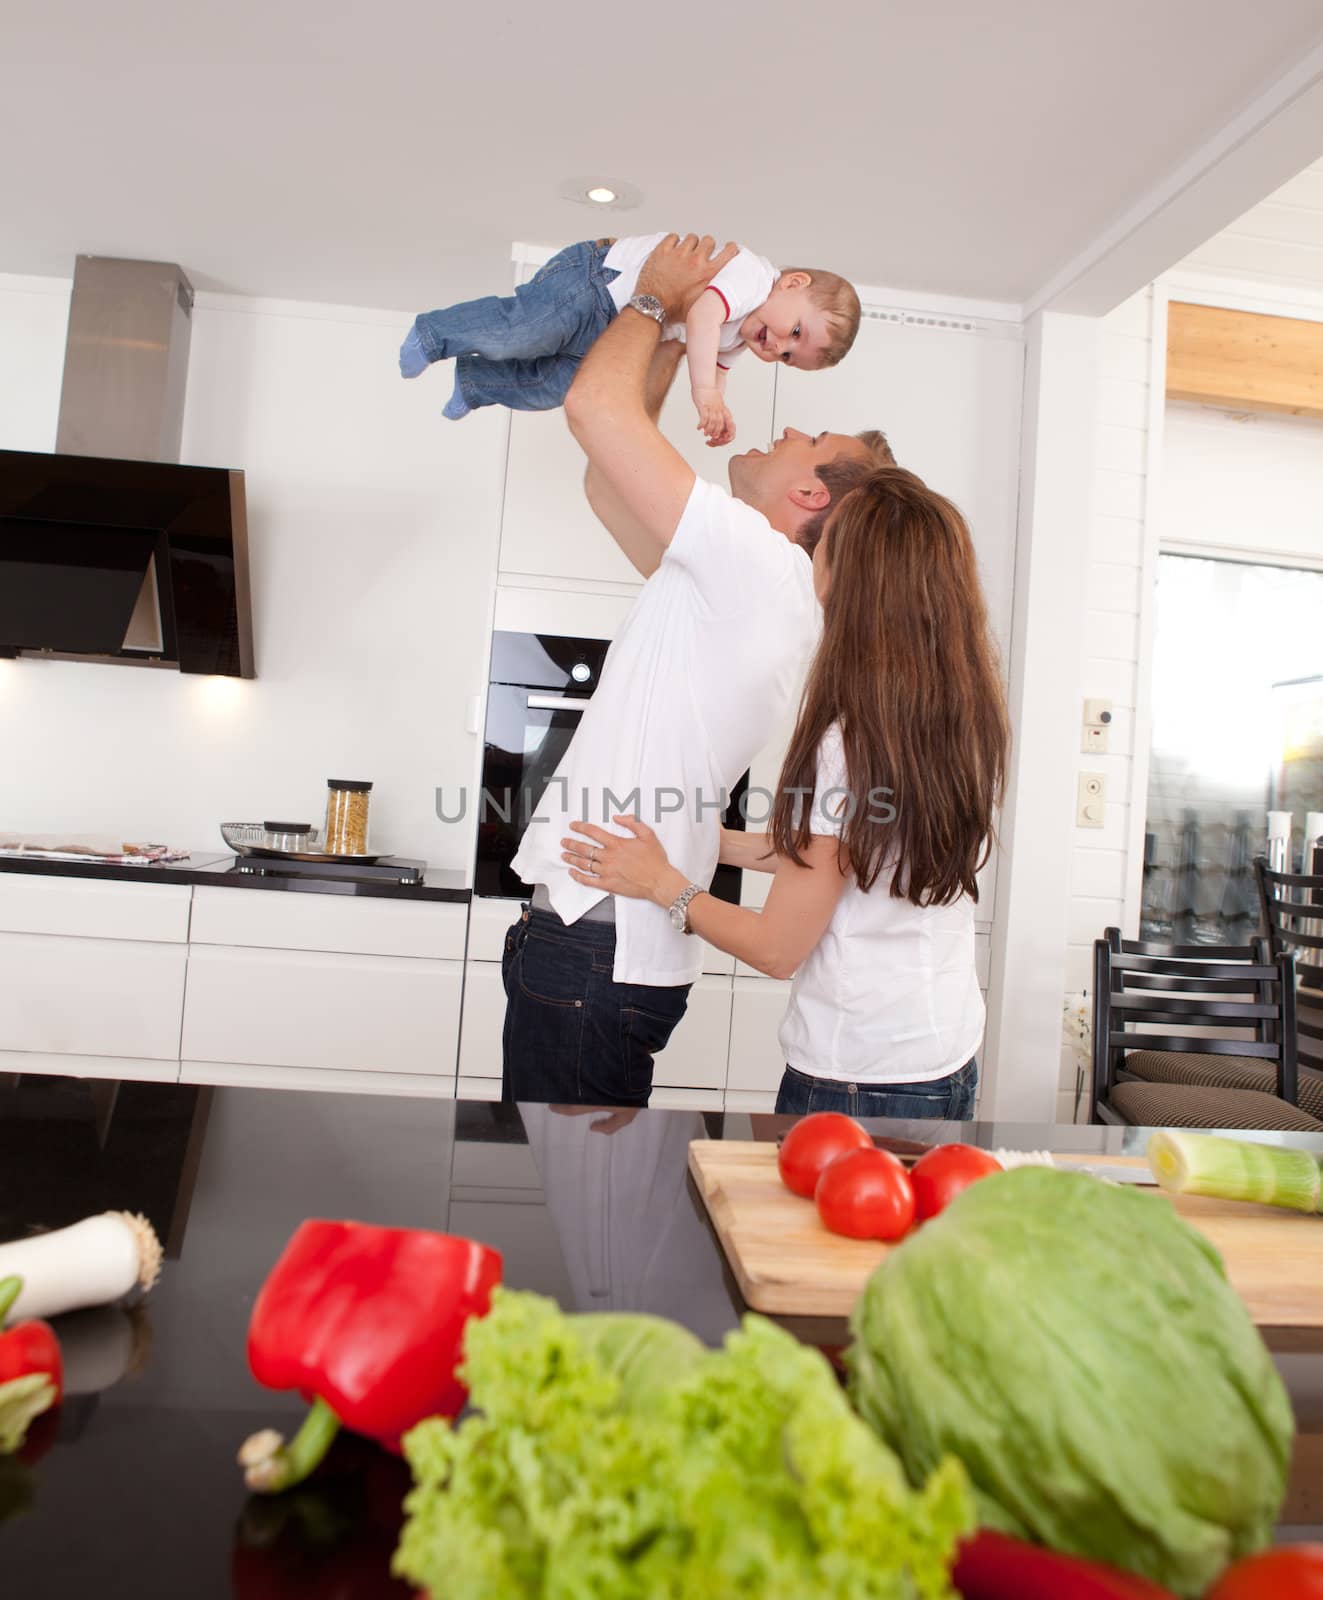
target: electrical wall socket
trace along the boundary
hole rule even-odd
[[[1105,819],[1106,781],[1102,774],[1090,772],[1080,772],[1078,782],[1077,826],[1103,828]]]
[[[1106,754],[1109,750],[1109,729],[1113,718],[1112,701],[1104,699],[1085,699],[1084,704],[1081,749],[1086,754]]]

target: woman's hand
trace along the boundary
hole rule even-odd
[[[630,898],[643,898],[669,906],[688,881],[671,867],[664,849],[653,830],[637,818],[622,814],[611,819],[634,836],[625,837],[589,823],[574,821],[568,825],[580,838],[562,838],[563,860],[570,866],[570,875],[576,882]]]

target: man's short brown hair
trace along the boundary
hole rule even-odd
[[[896,466],[895,458],[885,434],[880,430],[864,430],[854,437],[868,448],[869,459],[865,461],[853,455],[838,457],[815,468],[815,474],[830,492],[830,502],[802,524],[795,538],[795,543],[812,555],[830,517],[837,510],[842,499],[879,468]]]
[[[810,280],[806,292],[813,304],[826,314],[829,338],[818,363],[819,369],[835,366],[848,353],[855,340],[861,320],[861,307],[858,295],[849,281],[831,271],[791,267],[782,269],[782,275],[802,271]]]

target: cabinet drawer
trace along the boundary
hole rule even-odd
[[[199,887],[195,892],[191,936],[193,945],[244,946],[385,956],[406,956],[462,960],[468,907],[461,903],[364,898],[321,894]]]
[[[191,890],[188,885],[128,883],[0,872],[0,931],[81,937],[185,943],[188,939]]]
[[[453,1075],[457,1053],[462,966],[458,963],[284,951],[193,946],[190,958],[181,1055],[190,1062],[213,1062],[350,1071]]]
[[[99,1056],[135,1057],[178,1062],[187,950],[186,945],[0,933],[0,1050]]]

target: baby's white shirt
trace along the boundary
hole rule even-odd
[[[718,347],[719,365],[728,370],[732,361],[745,347],[739,331],[744,319],[766,301],[780,274],[771,262],[749,250],[740,249],[735,257],[713,278],[709,287],[721,297],[726,309],[726,318],[720,331]],[[620,274],[607,287],[617,311],[623,310],[636,291],[637,281],[644,262],[666,234],[619,238],[606,254],[604,265]],[[667,325],[664,337],[684,342],[686,333],[684,323]]]

